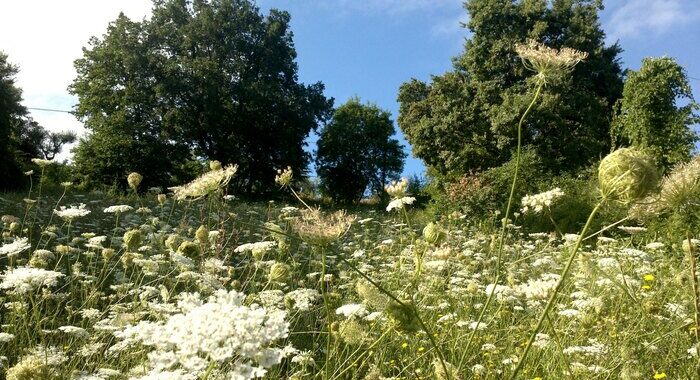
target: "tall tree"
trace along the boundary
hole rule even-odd
[[[398,140],[394,139],[395,129],[389,112],[381,109],[372,103],[362,104],[359,98],[354,98],[337,108],[330,123],[321,129],[316,158],[317,170],[324,192],[340,202],[349,202],[359,200],[368,188],[374,194],[382,194],[384,186],[390,179],[394,179],[400,175],[406,155]]]
[[[668,169],[678,163],[688,161],[698,136],[692,129],[692,125],[700,121],[697,111],[700,107],[695,101],[685,71],[673,58],[664,57],[662,58],[645,58],[639,71],[629,71],[624,85],[623,96],[618,105],[611,132],[614,144],[635,145],[645,148],[652,153],[660,168]],[[685,104],[680,107],[679,102]]]
[[[245,191],[263,191],[273,187],[275,168],[290,166],[297,172],[305,170],[311,156],[304,150],[306,135],[331,116],[333,102],[323,96],[323,84],[304,85],[298,81],[295,49],[289,25],[289,13],[273,10],[265,17],[251,0],[156,0],[151,20],[135,23],[122,16],[112,24],[103,40],[93,40],[83,59],[75,62],[80,72],[72,88],[81,101],[78,108],[95,136],[104,140],[108,135],[125,141],[136,134],[141,136],[134,143],[150,138],[158,141],[151,153],[144,149],[145,157],[163,158],[162,149],[175,152],[168,157],[177,164],[190,155],[239,165],[238,181]],[[138,163],[126,158],[123,165],[139,171]],[[88,138],[82,146],[91,144]]]
[[[15,145],[17,134],[27,112],[26,108],[21,105],[22,97],[22,93],[15,83],[15,77],[18,72],[18,68],[10,63],[6,54],[0,51],[0,164],[0,178],[2,178],[0,189],[10,189],[21,185],[22,180],[21,171]]]
[[[185,145],[168,133],[163,124],[163,115],[165,111],[153,71],[154,61],[152,52],[155,48],[147,38],[144,27],[141,23],[131,21],[122,13],[108,27],[107,32],[102,39],[91,38],[89,48],[83,48],[83,57],[74,62],[78,74],[70,88],[70,92],[78,96],[79,102],[75,109],[77,117],[82,120],[88,131],[74,151],[76,172],[84,182],[126,186],[125,179],[128,173],[136,171],[144,175],[144,187],[167,184],[171,176],[180,174],[177,169],[188,158],[188,151]]]
[[[571,76],[548,84],[524,128],[524,144],[542,157],[547,168],[555,172],[575,170],[598,158],[607,148],[612,106],[619,97],[622,89],[621,71],[617,57],[621,50],[617,44],[606,47],[598,16],[602,2],[587,0],[469,0],[464,3],[470,17],[468,27],[473,36],[466,42],[464,53],[454,59],[454,69],[425,83],[414,79],[402,85],[398,97],[400,104],[399,124],[413,148],[414,154],[425,161],[431,172],[443,177],[457,176],[498,166],[509,159],[516,140],[516,124],[531,99],[532,81],[526,80],[533,74],[524,68],[515,52],[515,45],[532,38],[555,48],[568,47],[588,52],[588,59],[577,66]]]

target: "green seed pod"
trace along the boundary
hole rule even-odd
[[[164,194],[158,194],[157,197],[157,199],[159,203],[161,206],[164,205],[167,199],[167,196]]]
[[[385,295],[380,292],[376,287],[367,281],[361,278],[356,284],[355,288],[357,293],[364,303],[368,306],[376,309],[380,309],[386,306],[388,299]]]
[[[345,343],[351,345],[359,345],[363,343],[367,340],[367,333],[363,325],[358,322],[354,319],[349,319],[343,321],[339,323],[338,330],[338,334]]]
[[[136,172],[132,172],[127,176],[127,180],[129,187],[130,187],[134,190],[136,190],[142,181],[144,177],[140,174]]]
[[[115,254],[115,250],[111,248],[104,248],[101,253],[102,257],[106,260],[110,260]]]
[[[190,258],[198,257],[201,253],[201,251],[199,245],[193,242],[189,241],[185,241],[180,244],[180,245],[177,250],[180,253]]]
[[[177,234],[170,234],[165,241],[165,243],[166,247],[173,251],[177,251],[182,241],[182,238]]]
[[[269,272],[268,277],[271,282],[283,282],[288,279],[290,274],[290,270],[289,266],[283,263],[274,263],[271,267]]]
[[[440,244],[444,239],[446,237],[446,233],[444,229],[440,226],[434,222],[430,222],[423,230],[423,236],[426,242],[436,245]]]
[[[123,237],[124,244],[127,250],[132,251],[137,249],[140,245],[142,241],[143,237],[141,231],[138,229],[133,229],[126,232]]]
[[[413,307],[410,301],[402,301],[402,304],[392,300],[392,301],[387,304],[386,312],[397,329],[407,332],[415,332],[420,330],[420,323],[416,315]]]
[[[624,203],[628,203],[640,199],[653,190],[659,180],[659,176],[658,172],[654,166],[650,157],[642,151],[632,148],[621,148],[608,155],[601,161],[598,171],[600,189],[604,198],[609,198],[617,200]]]
[[[209,241],[209,231],[207,227],[203,225],[201,225],[196,231],[195,236],[199,243],[203,245],[208,245]]]
[[[27,356],[12,367],[7,370],[6,375],[8,380],[47,380],[52,378],[51,370],[45,363],[45,361],[38,357],[33,355]]]

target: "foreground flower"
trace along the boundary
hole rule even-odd
[[[386,211],[390,211],[396,209],[396,210],[400,210],[404,208],[406,204],[407,205],[413,204],[415,202],[416,198],[412,197],[400,197],[402,198],[395,199],[390,202],[386,207]]]
[[[60,210],[54,210],[54,213],[63,219],[67,220],[71,220],[88,215],[91,211],[85,208],[87,206],[82,203],[77,206],[71,206],[67,208],[61,205]]]
[[[3,280],[0,284],[0,289],[8,290],[12,293],[23,294],[29,293],[43,286],[50,287],[57,286],[59,278],[64,277],[62,273],[38,268],[26,267],[18,267],[18,268],[7,270],[3,276]]]
[[[285,355],[285,350],[274,346],[275,342],[288,336],[288,324],[285,320],[286,312],[279,310],[269,310],[254,305],[246,307],[243,303],[246,295],[234,291],[228,292],[220,290],[203,303],[198,294],[185,294],[177,305],[181,312],[162,322],[142,321],[135,325],[113,334],[119,338],[154,348],[148,356],[153,374],[179,369],[196,376],[202,375],[212,366],[226,363],[225,367],[228,371],[226,378],[239,379],[251,379],[264,376],[268,368],[279,363]]]
[[[218,170],[212,170],[202,175],[191,182],[183,186],[169,188],[174,192],[175,199],[180,200],[190,198],[195,199],[203,197],[216,191],[228,185],[229,181],[237,171],[237,165],[229,165]]]
[[[538,79],[545,82],[554,74],[570,72],[579,63],[587,58],[588,54],[571,48],[563,48],[559,50],[548,47],[543,44],[530,39],[527,44],[517,44],[515,48],[517,54],[522,60],[525,67],[530,70],[538,73]]]
[[[28,241],[28,238],[21,238],[16,240],[11,243],[0,246],[0,257],[5,256],[12,257],[16,256],[20,253],[32,247],[31,246]]]

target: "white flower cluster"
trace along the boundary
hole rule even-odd
[[[403,209],[405,205],[409,205],[413,203],[416,199],[417,198],[411,197],[403,197],[401,198],[395,199],[390,202],[386,207],[386,211],[390,211],[394,209],[400,210]]]
[[[62,273],[39,268],[27,267],[17,267],[19,268],[10,269],[5,272],[2,283],[0,283],[0,289],[9,289],[11,293],[24,294],[29,293],[40,287],[45,286],[52,287],[58,285],[58,279],[64,276]]]
[[[247,243],[243,244],[234,249],[234,253],[241,253],[250,252],[254,254],[262,254],[267,252],[276,247],[278,243],[275,241],[261,241],[263,242]]]
[[[204,303],[198,294],[184,294],[178,306],[181,312],[172,316],[165,322],[140,321],[136,326],[129,326],[122,331],[114,332],[115,336],[125,341],[138,342],[155,349],[148,354],[152,375],[179,369],[196,376],[203,375],[212,364],[224,364],[229,371],[225,378],[238,379],[251,379],[265,376],[267,368],[279,363],[287,351],[273,346],[276,341],[287,337],[289,324],[285,321],[286,312],[279,310],[267,310],[256,305],[248,306],[242,305],[246,295],[235,291],[219,290]]]
[[[85,208],[87,206],[83,203],[79,204],[81,205],[66,207],[61,205],[60,210],[54,210],[54,214],[55,214],[62,218],[66,220],[72,220],[76,218],[81,217],[88,215],[91,211]]]
[[[115,205],[107,207],[102,211],[105,213],[123,213],[128,212],[133,210],[133,207],[129,205]]]
[[[169,188],[174,192],[175,199],[180,200],[191,198],[200,198],[228,185],[230,180],[236,172],[238,167],[237,165],[230,165],[217,170],[212,170],[206,173],[187,184],[183,186]]]
[[[541,193],[533,195],[527,195],[523,197],[521,202],[522,206],[523,206],[521,210],[523,214],[531,212],[534,213],[540,213],[546,208],[548,209],[553,203],[555,201],[564,195],[564,192],[559,188],[554,188],[554,189]]]
[[[0,257],[6,255],[9,257],[13,257],[26,250],[30,248],[31,246],[28,241],[28,238],[20,238],[10,243],[0,246]]]
[[[398,181],[393,181],[389,184],[385,185],[385,191],[393,198],[400,198],[405,196],[408,186],[408,181],[405,177]]]

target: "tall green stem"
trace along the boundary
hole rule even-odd
[[[529,105],[521,117],[518,124],[517,131],[517,143],[515,167],[505,214],[503,218],[497,252],[496,274],[493,282],[496,286],[500,279],[504,244],[508,219],[511,211],[519,171],[521,150],[522,146],[522,127],[526,118],[535,104],[539,96],[544,85],[544,82],[540,82],[536,90],[533,98]],[[489,294],[485,303],[480,311],[477,321],[477,327],[481,324],[486,311],[493,299],[495,293],[495,289]],[[471,333],[465,348],[461,356],[458,367],[460,370],[475,336],[477,329],[474,329]]]
[[[605,201],[603,200],[596,205],[589,216],[588,219],[579,236],[573,250],[565,267],[561,274],[560,278],[552,292],[544,309],[540,316],[537,324],[533,330],[526,345],[522,355],[510,379],[515,379],[524,364],[525,360],[534,341],[555,301],[556,297],[563,286],[567,278],[574,260],[588,230],[595,216]]]

